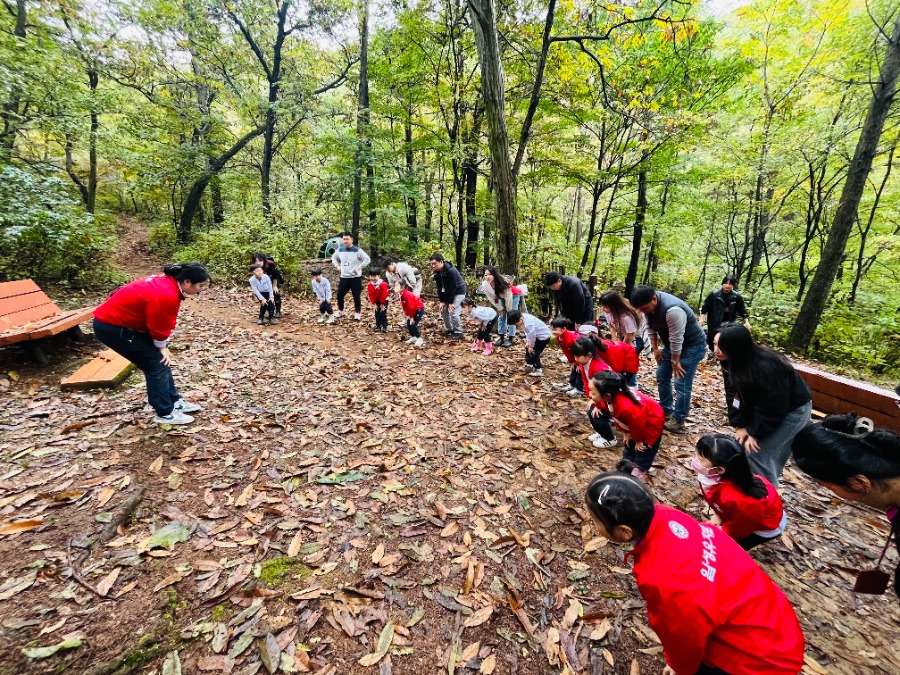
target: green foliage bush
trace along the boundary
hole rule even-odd
[[[162,258],[171,258],[175,253],[177,249],[177,235],[174,225],[170,222],[153,223],[148,229],[147,242],[148,247],[151,253]]]
[[[109,279],[112,273],[108,260],[115,244],[114,223],[85,212],[79,201],[71,195],[69,186],[58,178],[42,176],[11,166],[0,167],[0,280],[31,278],[40,283],[53,282],[84,286],[101,283]]]

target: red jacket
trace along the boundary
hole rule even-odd
[[[388,284],[382,280],[378,285],[374,285],[370,282],[367,286],[367,292],[370,303],[379,305],[388,303],[389,291]]]
[[[745,538],[757,531],[772,531],[780,527],[784,514],[783,503],[776,489],[764,477],[756,476],[766,484],[767,496],[760,499],[747,496],[733,481],[723,480],[703,494],[704,498],[710,506],[719,516],[722,522],[722,530],[736,540]]]
[[[575,341],[581,336],[577,331],[565,330],[562,336],[557,337],[557,343],[563,353],[566,357],[569,363],[574,363],[574,358],[571,353],[571,348]]]
[[[422,299],[414,294],[412,291],[404,287],[401,293],[400,298],[402,310],[405,315],[413,319],[418,309],[424,309],[424,303]]]
[[[158,342],[166,341],[175,327],[180,304],[184,296],[177,281],[173,277],[165,275],[156,275],[133,281],[119,289],[94,311],[94,317],[101,322],[150,334],[151,338]]]
[[[688,515],[667,506],[656,505],[654,518],[647,534],[628,556],[634,558],[633,570],[639,591],[646,602],[650,624],[660,639],[668,665],[679,675],[696,674],[701,662],[735,675],[797,675],[803,666],[804,638],[793,609],[783,593],[736,542],[715,526],[699,523]]]
[[[607,348],[606,352],[599,353],[600,357],[604,359],[610,366],[613,371],[619,374],[626,373],[630,375],[639,372],[639,358],[636,350],[633,345],[630,345],[624,342],[603,341]]]
[[[641,405],[637,405],[622,393],[615,395],[611,405],[603,404],[603,408],[609,412],[620,431],[626,432],[637,442],[652,446],[659,440],[662,434],[665,421],[664,411],[656,401],[640,392],[634,392],[635,397],[640,401]]]
[[[585,395],[590,399],[589,381],[596,373],[610,369],[609,365],[606,362],[599,358],[592,358],[585,366],[577,365],[578,369],[583,381]]]

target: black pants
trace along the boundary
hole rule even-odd
[[[388,325],[388,321],[387,317],[388,311],[388,303],[375,305],[375,327],[387,329]]]
[[[727,671],[705,664],[701,663],[700,667],[695,675],[730,675]]]
[[[424,314],[424,308],[420,308],[415,313],[414,317],[411,318],[407,317],[406,324],[410,337],[420,338],[421,334],[419,326],[421,320]]]
[[[579,369],[576,365],[572,367],[569,378],[569,383],[570,387],[582,392],[584,387],[582,378]]]
[[[276,309],[274,301],[269,296],[269,292],[261,291],[266,299],[265,302],[261,302],[259,306],[259,311],[258,320],[263,320],[266,313],[268,312],[269,320],[273,320],[275,309]]]
[[[525,359],[526,363],[532,366],[536,369],[542,369],[541,358],[542,353],[549,343],[549,339],[537,339],[531,353],[526,352]]]
[[[321,314],[326,314],[330,315],[333,314],[333,309],[330,302],[326,300],[327,301],[321,301],[319,306],[319,310]]]
[[[277,313],[281,314],[282,304],[282,297],[280,292],[276,290],[274,293],[274,308]]]
[[[781,535],[776,535],[773,537],[764,537],[755,533],[736,541],[744,550],[750,550],[756,546],[772,540]]]
[[[162,363],[160,350],[154,344],[149,334],[105,323],[94,318],[93,327],[96,338],[101,342],[130,361],[145,374],[148,400],[158,416],[166,416],[172,413],[175,403],[181,398],[174,384],[171,368]]]
[[[648,450],[638,450],[636,441],[632,439],[623,447],[623,458],[634,463],[640,470],[645,472],[650,469],[661,445],[662,435]],[[597,409],[592,403],[588,410],[588,418],[593,429],[606,440],[613,440],[615,436],[610,423],[611,416],[603,410],[601,415],[595,416],[592,412]]]
[[[480,327],[476,333],[476,340],[491,341],[491,336],[495,326],[497,322],[497,317],[487,323],[484,327]]]
[[[730,410],[737,395],[737,389],[731,385],[730,381],[728,361],[718,361],[721,368],[726,400],[726,409]]]
[[[360,313],[361,309],[361,301],[362,277],[345,278],[341,277],[338,284],[337,297],[339,311],[343,312],[344,308],[344,300],[348,291],[352,294],[355,313]]]

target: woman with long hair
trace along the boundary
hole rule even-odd
[[[600,306],[605,315],[611,335],[613,341],[620,341],[633,346],[638,356],[643,352],[645,344],[646,328],[646,320],[643,314],[635,309],[628,300],[624,298],[615,290],[610,290],[603,293],[600,297]],[[628,378],[629,387],[637,387],[637,373]]]
[[[508,313],[518,309],[522,294],[515,293],[512,284],[501,274],[497,268],[489,265],[485,269],[481,285],[479,290],[485,295],[489,303],[498,312],[497,332],[502,341],[500,346],[511,347],[516,331],[516,326],[507,322]]]
[[[182,300],[188,296],[197,296],[209,286],[211,276],[202,264],[192,263],[167,265],[162,274],[133,281],[119,289],[94,311],[93,329],[97,339],[133,363],[145,374],[149,402],[156,414],[154,421],[160,424],[188,424],[194,420],[188,413],[201,410],[200,406],[183,400],[175,387],[171,369],[171,354],[168,348],[168,339],[174,329]]]
[[[809,421],[812,407],[810,390],[785,356],[754,341],[749,331],[742,325],[731,324],[723,327],[713,340],[716,358],[723,363],[734,398],[728,405],[729,424],[735,428],[735,436],[748,453],[748,459],[753,472],[764,477],[777,488],[781,474],[791,452],[791,441]]]

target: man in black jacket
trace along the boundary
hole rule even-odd
[[[593,300],[587,285],[575,276],[561,274],[554,272],[549,272],[544,275],[544,284],[551,292],[558,304],[562,315],[575,325],[576,331],[579,325],[593,323]]]
[[[433,271],[438,297],[441,303],[441,314],[445,324],[444,334],[454,340],[462,339],[461,317],[461,304],[466,295],[467,288],[461,273],[439,253],[434,253],[431,257],[431,266]]]

